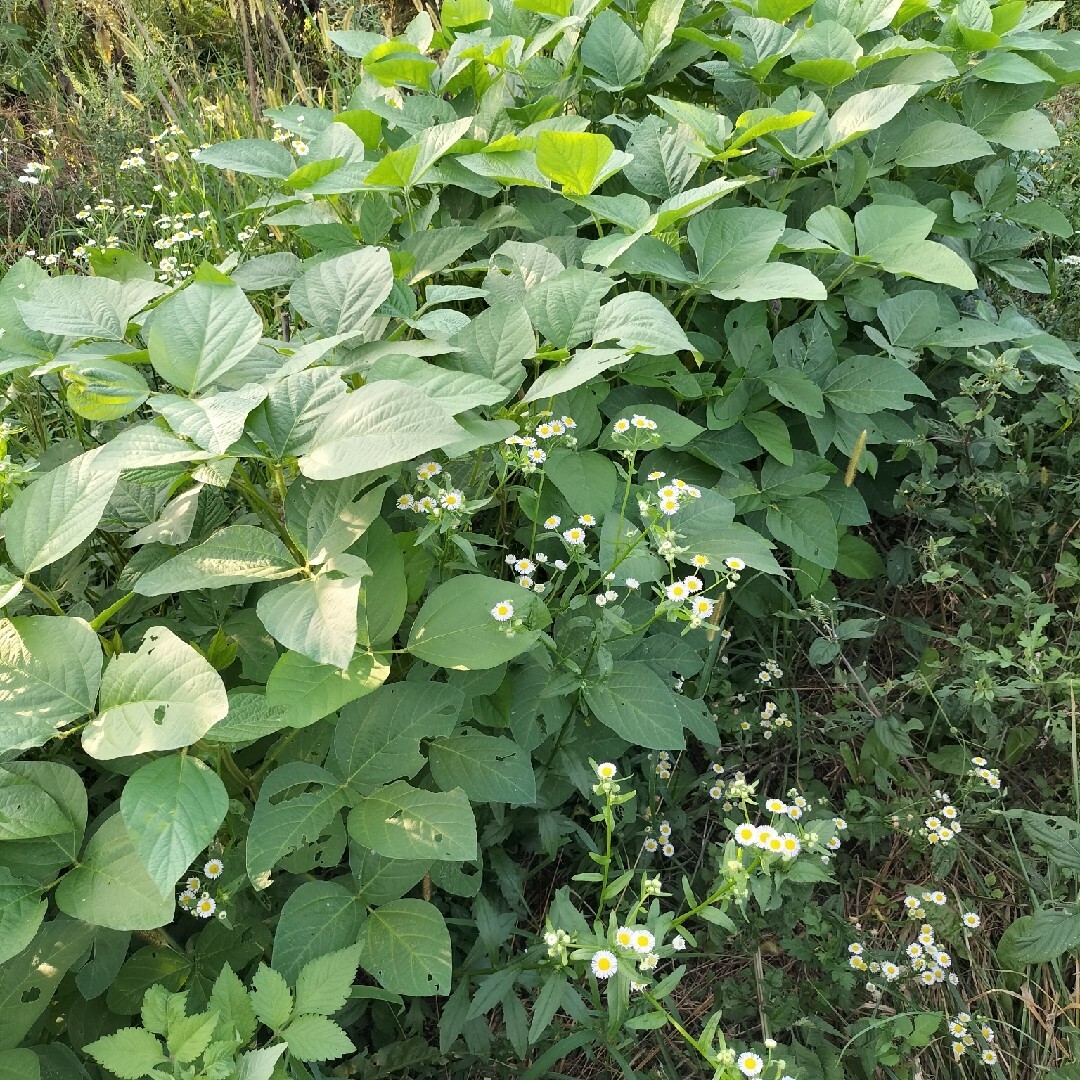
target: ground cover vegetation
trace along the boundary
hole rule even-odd
[[[60,88],[34,58],[62,21],[7,11],[13,133],[5,147],[8,268],[1,282],[0,633],[0,1076],[241,1078],[583,1076],[1075,1078],[1080,774],[1075,691],[1077,549],[1072,182],[1067,86],[1080,78],[1080,42],[1060,4],[913,0],[763,0],[711,4],[450,0],[390,26],[350,10],[274,16],[294,50],[267,66],[258,35],[274,33],[266,5],[243,5],[248,38],[211,46],[221,9],[156,7],[103,23],[123,54],[66,53]],[[176,79],[184,32],[193,75],[221,64],[219,78]],[[153,71],[173,71],[176,92],[153,104]],[[74,150],[106,116],[99,155]]]

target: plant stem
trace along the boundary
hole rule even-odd
[[[136,593],[132,591],[122,597],[107,608],[94,618],[90,623],[90,627],[96,631],[100,629],[114,615],[124,608],[134,597]]]

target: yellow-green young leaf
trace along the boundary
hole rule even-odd
[[[28,575],[67,555],[88,537],[97,526],[119,479],[120,467],[102,456],[102,450],[91,450],[50,471],[18,493],[2,519],[7,551],[12,562]]]
[[[55,893],[56,905],[68,915],[88,923],[118,930],[151,930],[165,925],[173,919],[175,903],[171,889],[164,896],[142,865],[121,814],[115,814],[102,824],[89,840],[78,864],[64,876]]]
[[[414,655],[439,666],[464,670],[495,667],[530,649],[551,620],[547,608],[535,593],[513,582],[505,582],[480,575],[460,575],[441,585],[427,598],[413,624],[408,647]],[[510,614],[498,605],[509,604]]]
[[[355,1046],[338,1024],[322,1015],[298,1015],[282,1033],[291,1055],[301,1061],[323,1061],[335,1059],[355,1051]]]
[[[133,367],[119,361],[103,359],[93,362],[84,362],[70,366],[62,375],[67,385],[66,399],[73,413],[94,421],[105,421],[118,419],[135,411],[149,396],[149,388],[143,376]]]
[[[488,0],[445,0],[440,9],[440,16],[443,27],[450,29],[459,29],[485,22],[491,17],[492,7]]]
[[[292,995],[283,975],[261,963],[252,979],[251,1003],[258,1019],[265,1025],[275,1031],[279,1031],[288,1021],[293,1011]]]
[[[214,983],[210,996],[209,1005],[218,1013],[218,1027],[215,1036],[221,1040],[238,1039],[241,1044],[249,1042],[257,1028],[257,1021],[248,992],[227,961]]]
[[[514,0],[514,6],[527,11],[531,11],[557,19],[564,19],[569,15],[573,5],[573,0]]]
[[[434,792],[413,788],[403,780],[375,790],[362,800],[349,815],[348,832],[359,844],[389,858],[458,861],[474,859],[477,853],[476,825],[471,805],[464,791]]]
[[[121,796],[121,812],[142,862],[162,894],[170,891],[192,862],[211,842],[228,809],[228,794],[217,774],[200,760],[191,756],[170,755],[143,766],[127,780]]]
[[[200,270],[190,284],[161,303],[149,317],[147,342],[150,362],[161,377],[174,386],[188,393],[194,393],[210,385],[236,365],[256,347],[262,334],[262,321],[238,285],[222,275]]]
[[[136,1080],[149,1074],[159,1065],[165,1063],[166,1057],[159,1039],[151,1033],[136,1027],[128,1027],[97,1040],[82,1049],[107,1070],[124,1080]]]
[[[425,57],[414,44],[400,39],[396,39],[370,49],[363,58],[363,69],[385,86],[408,85],[426,91],[430,85],[430,75],[438,66],[436,62]]]
[[[0,752],[25,749],[42,745],[64,726],[87,715],[94,707],[101,679],[102,649],[97,636],[85,621],[72,617],[51,616],[20,616],[10,620],[0,620]]]
[[[24,949],[32,940],[43,920],[47,906],[37,886],[14,877],[6,867],[0,866],[0,964],[5,963]]]
[[[610,139],[603,135],[586,132],[557,131],[546,129],[539,134],[536,151],[536,165],[544,176],[561,185],[566,195],[587,195],[605,179],[627,163],[629,156],[616,151]]]
[[[218,1014],[211,1009],[197,1014],[172,1017],[168,1024],[167,1047],[171,1056],[180,1062],[184,1063],[193,1061],[200,1056],[207,1047],[213,1037],[218,1021]]]
[[[198,741],[229,709],[223,680],[205,658],[165,627],[150,627],[137,653],[122,653],[109,662],[102,679],[98,717],[83,730],[82,741],[86,752],[101,760],[180,748]]]
[[[361,949],[357,944],[346,948],[321,955],[305,965],[297,977],[295,991],[295,1007],[297,1014],[317,1014],[329,1016],[343,1008],[348,999],[356,977]]]
[[[361,940],[362,949],[361,963],[387,990],[414,996],[446,995],[450,989],[452,966],[450,936],[442,915],[432,904],[416,899],[401,899],[380,906],[371,913],[365,925]]]

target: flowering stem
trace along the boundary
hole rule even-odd
[[[641,990],[641,996],[660,1013],[664,1015],[666,1019],[679,1034],[711,1065],[715,1063],[709,1054],[701,1046],[695,1038],[646,990]]]
[[[612,792],[608,788],[605,792],[605,805],[603,814],[605,827],[605,854],[599,901],[597,911],[597,918],[601,917],[604,905],[611,864],[613,827],[612,802]]]

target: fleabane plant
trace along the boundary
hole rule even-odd
[[[201,1016],[222,1075],[243,1043],[222,1029],[214,981],[227,957],[268,1010],[281,1003],[274,1060],[302,1065],[283,1010],[313,961],[351,949],[367,985],[343,1023],[407,997],[452,996],[439,1027],[442,1050],[482,1047],[497,1004],[513,1051],[524,1058],[565,1001],[504,964],[512,925],[489,898],[521,895],[525,859],[554,856],[574,829],[569,813],[630,753],[713,752],[720,742],[712,681],[731,618],[767,617],[791,594],[830,598],[839,579],[875,577],[882,561],[856,530],[904,473],[903,456],[924,444],[935,381],[977,349],[1075,370],[1074,353],[984,286],[1047,292],[1045,271],[1030,251],[1072,232],[1064,216],[1017,184],[1020,159],[1058,141],[1040,101],[1080,71],[1080,38],[1041,29],[1056,5],[938,0],[791,0],[598,6],[585,0],[447,0],[438,26],[421,14],[396,38],[351,30],[330,35],[355,64],[355,88],[345,110],[285,107],[269,114],[286,138],[211,145],[196,160],[250,180],[248,217],[288,238],[279,252],[202,267],[175,286],[131,253],[96,253],[90,276],[55,276],[23,259],[0,282],[0,371],[5,377],[0,649],[0,793],[19,813],[0,818],[0,988],[8,1001],[0,1048],[39,1034],[61,980],[124,1018],[144,1009],[143,1050]],[[647,915],[655,943],[706,908],[687,885],[683,913],[637,904],[623,922],[604,923],[614,854],[599,855],[599,906],[577,939],[550,917],[558,959],[619,991],[618,1022],[627,1016],[629,955],[618,936]],[[795,827],[730,837],[718,886],[807,864],[808,836]],[[694,1039],[720,1075],[758,1075],[772,1056],[730,1054],[716,1023]],[[144,972],[188,1004],[137,998],[128,985]],[[475,968],[508,970],[471,1005]],[[214,865],[214,890],[185,886],[193,867]],[[114,1072],[113,1042],[87,1051]]]

